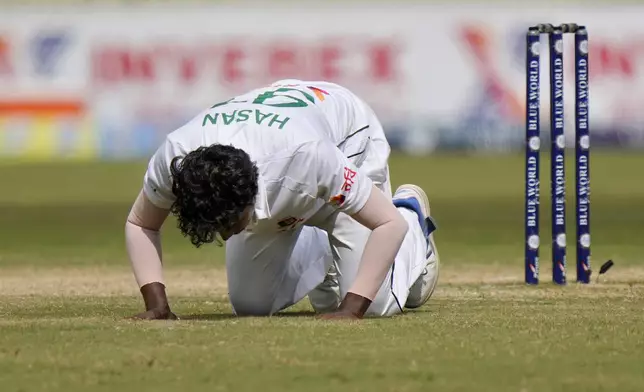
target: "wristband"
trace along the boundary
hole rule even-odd
[[[139,289],[143,297],[146,309],[147,310],[156,309],[160,309],[169,308],[164,284],[157,282],[153,282],[144,285]]]
[[[368,309],[372,302],[372,300],[354,293],[348,292],[344,299],[339,306],[338,310],[342,312],[348,312],[354,315],[359,318],[363,318],[364,315]]]

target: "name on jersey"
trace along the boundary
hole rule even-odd
[[[259,125],[265,125],[269,127],[276,127],[282,130],[291,118],[285,116],[281,117],[277,114],[273,113],[264,113],[257,109],[244,109],[242,110],[236,110],[226,113],[222,113],[206,114],[203,119],[202,123],[202,127],[209,125],[230,125],[234,123],[247,122],[254,122]]]

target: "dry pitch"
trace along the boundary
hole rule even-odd
[[[542,248],[542,286],[523,286],[522,247],[522,157],[434,156],[430,158],[393,157],[392,172],[394,183],[415,182],[427,189],[440,227],[436,236],[443,263],[441,280],[435,295],[425,307],[396,318],[335,324],[315,319],[306,301],[274,318],[231,318],[220,248],[191,249],[169,221],[165,233],[165,252],[171,301],[182,320],[175,322],[131,322],[124,318],[140,310],[141,304],[124,252],[122,229],[126,213],[139,185],[145,163],[75,165],[1,166],[0,175],[5,185],[0,199],[0,391],[200,391],[204,390],[323,391],[460,391],[464,390],[519,391],[607,390],[640,391],[644,388],[644,267],[642,238],[644,234],[644,184],[641,180],[644,155],[596,153],[591,161],[593,252],[593,268],[611,257],[617,265],[597,283],[582,287],[574,283],[574,249],[569,246],[569,286],[557,288],[550,283],[549,247]],[[548,238],[547,166],[543,163],[543,237]],[[568,204],[569,238],[574,238],[573,203]]]

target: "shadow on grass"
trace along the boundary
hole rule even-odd
[[[217,321],[221,321],[235,319],[239,318],[260,317],[269,317],[267,316],[237,316],[233,314],[229,313],[209,313],[207,314],[200,314],[178,315],[183,320],[194,320]],[[280,318],[303,317],[312,317],[317,316],[315,312],[307,310],[303,311],[287,311],[273,315],[272,318]]]

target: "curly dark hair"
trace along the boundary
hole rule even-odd
[[[238,222],[244,210],[254,203],[258,190],[258,169],[246,152],[232,146],[215,144],[210,146],[201,147],[189,153],[183,158],[177,157],[173,159],[170,166],[172,179],[172,191],[176,198],[170,210],[178,219],[178,227],[183,235],[190,238],[191,243],[197,248],[204,244],[213,242],[222,231],[228,230]]]

